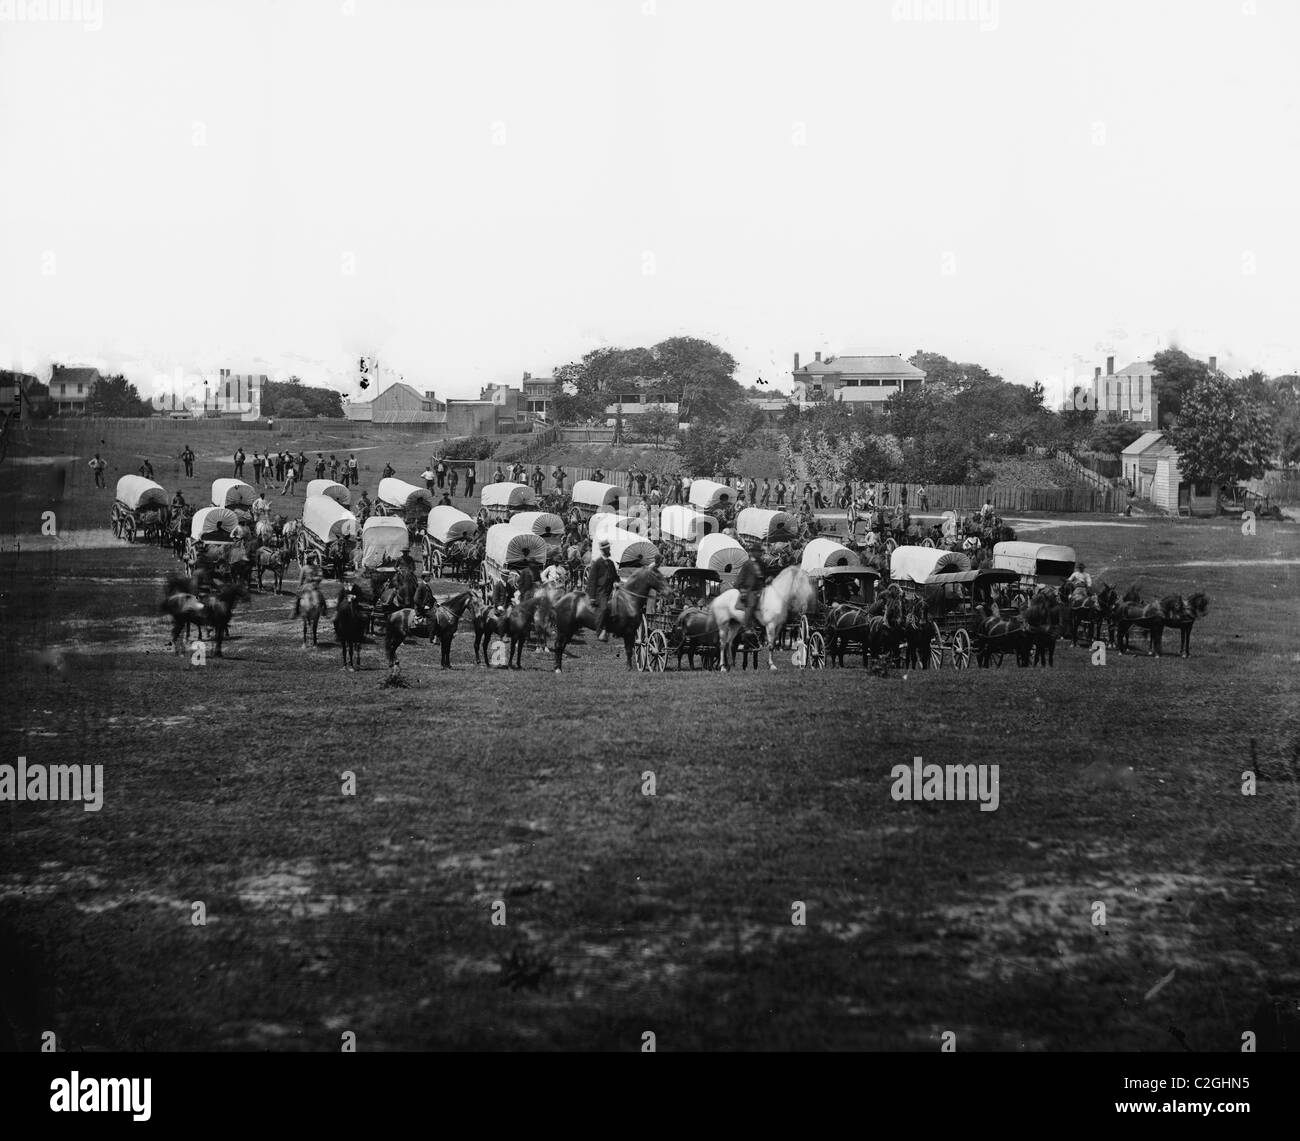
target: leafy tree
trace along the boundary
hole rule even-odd
[[[728,413],[741,397],[740,387],[733,377],[737,366],[734,358],[716,345],[702,339],[687,337],[673,337],[660,342],[650,350],[656,366],[654,374],[661,380],[664,392],[679,395],[682,422],[692,423],[697,419],[720,418]]]
[[[1000,379],[979,364],[955,362],[939,354],[918,350],[909,360],[910,364],[926,372],[926,388],[932,385],[959,393],[977,382],[992,379]]]
[[[1156,354],[1153,359],[1155,373],[1153,380],[1161,426],[1165,426],[1167,415],[1178,416],[1185,395],[1197,384],[1209,376],[1208,364],[1195,359],[1179,349],[1169,349]]]
[[[312,413],[305,402],[295,397],[286,397],[278,399],[273,416],[283,419],[312,419]]]
[[[303,384],[299,377],[292,376],[283,382],[268,381],[262,386],[262,415],[284,418],[312,418],[316,417],[343,418],[341,395],[337,390]],[[284,412],[284,403],[288,401],[296,401],[297,405],[291,406],[305,408],[304,412]]]
[[[657,450],[662,442],[669,440],[677,433],[677,416],[662,410],[654,410],[641,414],[637,419],[637,425],[645,438],[650,439]]]
[[[140,397],[135,385],[119,374],[99,378],[92,386],[86,401],[86,409],[89,414],[110,417],[144,417],[152,415],[153,409],[150,403]]]
[[[1179,453],[1179,469],[1184,478],[1194,481],[1213,480],[1229,486],[1263,476],[1275,451],[1276,443],[1270,411],[1264,404],[1249,395],[1245,382],[1207,374],[1183,396],[1177,421],[1166,431],[1166,438]]]
[[[1289,375],[1275,379],[1271,385],[1273,392],[1271,403],[1274,414],[1279,447],[1279,457],[1281,465],[1285,470],[1300,463],[1300,376]]]
[[[1113,421],[1099,424],[1089,443],[1091,450],[1106,453],[1119,453],[1143,434],[1143,427],[1130,421]]]

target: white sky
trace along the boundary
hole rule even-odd
[[[600,344],[643,345],[677,333],[712,338],[737,357],[742,384],[761,376],[788,389],[792,353],[932,350],[981,362],[1015,380],[1087,375],[1112,352],[1118,368],[1173,342],[1234,370],[1300,371],[1300,213],[1296,210],[1300,144],[1300,5],[1291,0],[919,0],[542,0],[498,2],[108,0],[78,23],[32,20],[32,0],[0,0],[0,365],[125,361],[145,394],[156,371],[287,369],[357,394],[351,364],[364,351],[442,396],[476,396],[481,383],[542,374]]]

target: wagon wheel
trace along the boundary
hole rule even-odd
[[[885,541],[885,549],[886,553],[891,555],[897,547],[897,543],[894,538],[890,537]]]
[[[651,630],[648,646],[651,671],[663,673],[666,669],[669,650],[666,634],[661,630]]]
[[[932,549],[934,546],[933,539],[927,537],[922,540],[921,545],[923,547]]]
[[[490,603],[492,590],[493,585],[489,571],[485,564],[480,564],[480,590],[484,603]]]
[[[427,534],[422,537],[423,559],[423,566],[425,571],[433,571],[433,550],[431,542]]]
[[[799,621],[799,638],[803,641],[806,646],[811,642],[811,627],[807,615],[801,615]]]
[[[826,662],[826,645],[822,632],[816,631],[811,634],[808,643],[808,665],[813,669],[819,670],[825,668]]]
[[[971,654],[971,641],[969,633],[964,629],[957,629],[954,634],[952,640],[952,650],[955,668],[963,669],[968,668]]]
[[[436,548],[432,548],[426,559],[426,567],[433,573],[435,577],[442,578],[444,567],[444,556],[442,551]]]
[[[134,517],[129,514],[125,514],[120,521],[121,533],[121,537],[132,544],[135,540],[136,536],[136,522]]]
[[[643,616],[638,627],[635,639],[635,650],[634,659],[639,671],[644,672],[650,669],[649,649],[648,645],[650,634],[647,619]]]
[[[930,665],[933,669],[942,669],[944,654],[942,636],[937,624],[932,621],[932,636],[929,649]]]

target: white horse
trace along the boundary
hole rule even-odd
[[[790,618],[814,612],[817,606],[816,590],[809,575],[797,566],[790,566],[783,569],[770,584],[763,589],[756,612],[759,621],[766,633],[769,670],[777,670],[773,658],[773,648],[782,629]],[[720,594],[709,603],[709,610],[713,623],[718,629],[721,671],[727,672],[727,653],[733,641],[743,630],[744,610],[739,606],[740,592],[733,588]]]

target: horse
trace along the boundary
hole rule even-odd
[[[762,590],[756,612],[759,622],[766,634],[769,671],[777,670],[772,654],[779,635],[789,618],[816,612],[817,604],[816,590],[809,575],[798,567],[791,566],[784,569]],[[722,672],[727,672],[728,652],[736,636],[742,628],[743,612],[739,608],[739,591],[733,587],[710,600],[709,610],[719,631],[720,664]]]
[[[540,609],[544,621],[550,610],[550,600],[544,592],[536,592],[526,599],[512,605],[500,621],[499,628],[504,640],[508,640],[508,651],[507,664],[508,668],[522,669],[522,654],[537,615]]]
[[[320,617],[327,612],[326,599],[318,584],[312,580],[300,588],[294,607],[292,617],[302,619],[302,650],[308,649],[308,633],[310,628],[311,646],[317,645],[317,630]]]
[[[829,610],[825,627],[827,664],[832,667],[844,667],[845,654],[851,643],[857,641],[862,647],[864,668],[868,665],[868,631],[871,618],[863,608],[837,602]]]
[[[989,668],[993,654],[1015,653],[1018,666],[1025,667],[1030,664],[1030,653],[1032,645],[1030,633],[1021,617],[1017,614],[1002,615],[995,602],[991,600],[976,608],[979,617],[978,625],[973,639],[977,663],[981,668]]]
[[[907,668],[929,670],[931,662],[931,649],[935,634],[935,624],[929,613],[929,608],[924,598],[918,597],[905,610],[904,627],[905,631],[906,661]]]
[[[1022,615],[1033,653],[1033,665],[1054,666],[1054,650],[1060,622],[1061,605],[1057,592],[1043,586],[1035,593]]]
[[[1197,592],[1189,596],[1170,595],[1161,600],[1161,606],[1165,616],[1165,624],[1178,630],[1180,634],[1180,657],[1190,658],[1190,639],[1192,628],[1197,618],[1204,616],[1208,610],[1208,597],[1202,592]]]
[[[627,581],[616,587],[605,612],[605,629],[623,638],[628,670],[634,670],[633,655],[635,639],[651,591],[666,591],[667,584],[655,566],[638,569]],[[596,630],[602,614],[583,593],[572,591],[563,596],[553,607],[553,616],[556,635],[555,672],[561,672],[564,650],[580,627]]]
[[[500,635],[503,628],[505,615],[497,613],[495,609],[476,594],[470,600],[469,604],[474,631],[474,643],[475,665],[480,664],[480,647],[482,651],[482,664],[489,665],[488,650],[492,637]]]
[[[1150,656],[1161,657],[1163,627],[1167,622],[1164,609],[1159,602],[1124,601],[1120,603],[1115,612],[1117,629],[1116,646],[1120,653],[1128,653],[1130,633],[1134,626],[1147,630],[1150,638]],[[1135,593],[1131,587],[1130,593]]]
[[[339,594],[334,619],[336,639],[341,647],[345,671],[360,670],[360,654],[366,630],[367,620],[358,603],[355,589],[350,585],[343,585]]]
[[[206,613],[203,603],[197,595],[187,590],[174,590],[167,593],[161,611],[172,618],[172,628],[170,643],[174,652],[180,652],[176,640],[184,628],[185,640],[188,641],[191,626],[196,626],[201,640]]]
[[[712,668],[712,662],[718,653],[718,627],[711,621],[711,616],[702,609],[690,608],[682,611],[668,636],[668,647],[677,652],[677,668],[681,669],[681,657],[686,654],[691,671],[695,669],[695,656],[698,648],[705,668]]]
[[[868,616],[864,644],[864,664],[869,664],[870,659],[880,658],[882,672],[887,672],[888,664],[895,652],[905,642],[906,632],[901,598],[892,598],[887,601],[883,614]]]
[[[450,652],[452,641],[464,611],[474,596],[474,591],[465,591],[437,605],[428,617],[429,635],[430,644],[437,638],[441,650],[440,663],[443,669],[450,668]]]
[[[269,571],[273,576],[274,591],[277,595],[281,592],[285,570],[287,569],[289,558],[288,551],[262,546],[256,550],[256,564],[257,584],[259,592],[264,591],[264,575]]]
[[[233,581],[221,586],[216,592],[215,597],[210,597],[204,604],[203,623],[212,627],[216,645],[213,656],[219,657],[223,656],[222,650],[223,640],[227,636],[235,605],[239,601],[248,599],[247,585],[240,581]]]
[[[1081,583],[1070,590],[1063,601],[1069,607],[1071,644],[1077,648],[1080,628],[1084,629],[1086,637],[1089,643],[1097,637],[1101,622],[1100,603],[1097,595]],[[1065,593],[1067,587],[1063,586],[1061,591]]]

